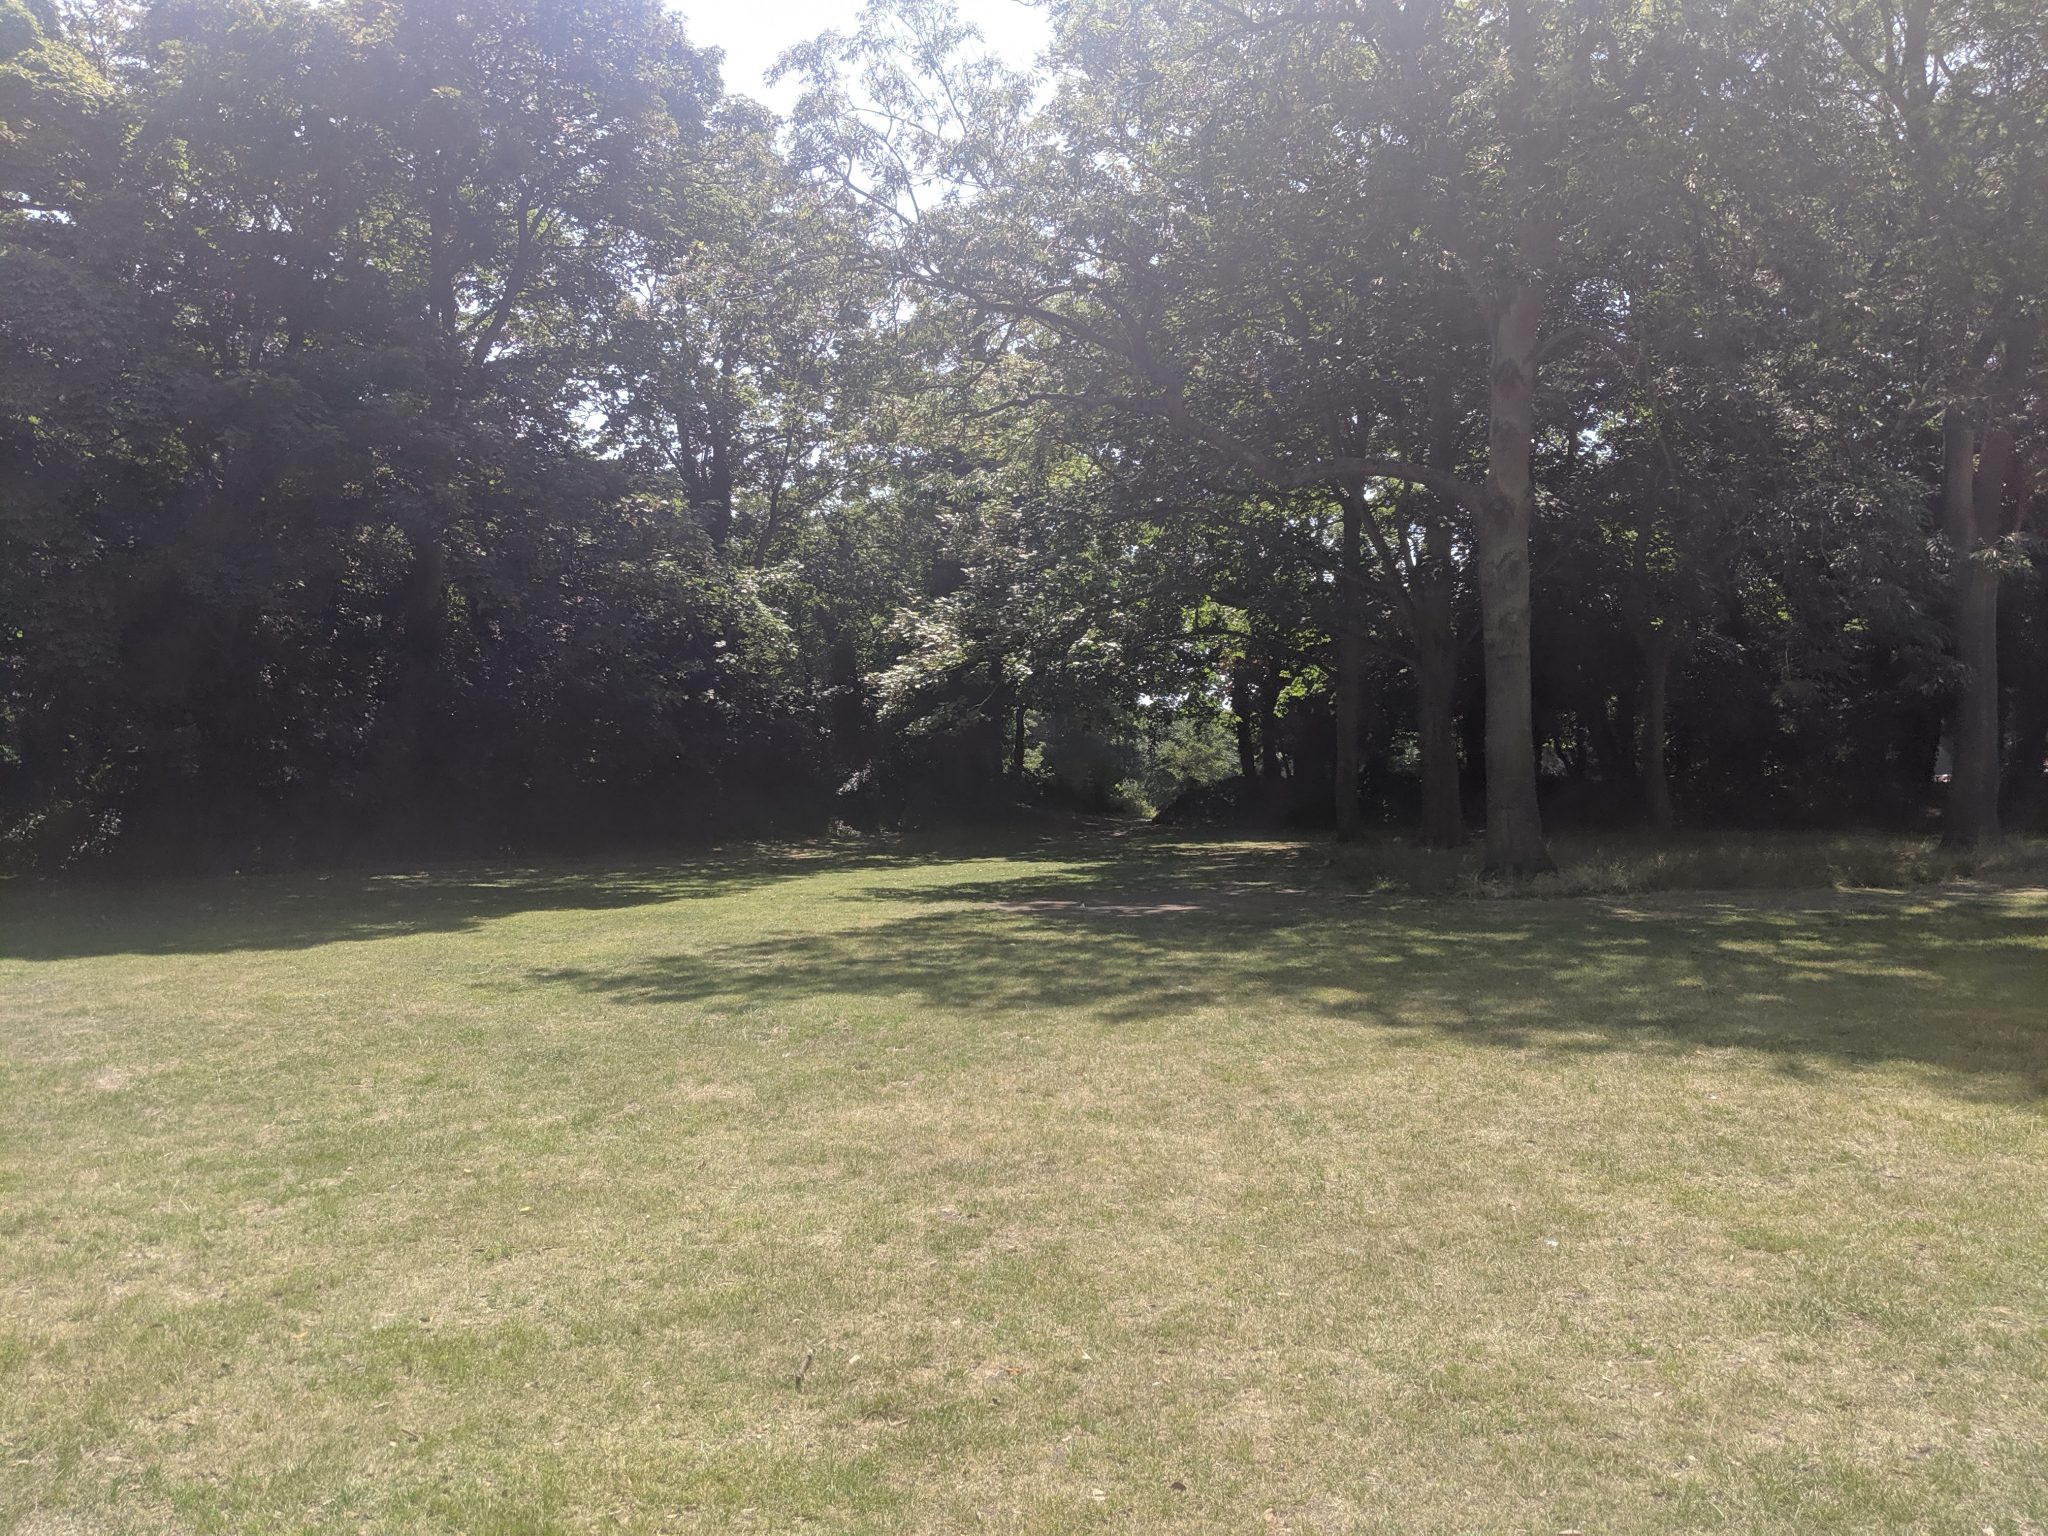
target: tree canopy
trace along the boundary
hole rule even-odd
[[[716,62],[656,0],[0,0],[0,847],[8,864],[56,870],[88,858],[249,863],[873,825],[1048,804],[1357,831],[1379,823],[1449,846],[1482,828],[1491,868],[1538,871],[1555,821],[1938,824],[1964,845],[2048,816],[2048,552],[2029,516],[2048,480],[2048,18],[2020,0],[1049,0],[1053,42],[1035,75],[998,64],[942,0],[886,0],[788,60],[807,88],[791,121],[722,90]]]

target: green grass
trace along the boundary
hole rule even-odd
[[[1902,891],[1481,898],[1399,892],[1478,890],[1467,859],[1139,837],[1040,842],[977,858],[886,847],[754,853],[677,865],[0,891],[0,1529],[33,1533],[412,1531],[1280,1532],[2041,1531],[2048,1512],[2048,892],[2008,881]],[[1726,862],[1592,849],[1555,886],[1649,890]],[[1829,843],[1729,862],[1730,885],[1855,880]],[[1892,876],[1942,872],[1921,853],[1891,858]]]

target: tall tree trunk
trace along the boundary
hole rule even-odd
[[[1365,514],[1362,497],[1348,491],[1342,498],[1341,568],[1339,573],[1336,642],[1334,787],[1336,831],[1339,840],[1355,840],[1362,831],[1362,810],[1360,801],[1361,747],[1365,647],[1363,629],[1362,520]]]
[[[1423,842],[1429,847],[1450,848],[1462,845],[1465,835],[1455,710],[1456,686],[1454,637],[1450,645],[1425,651],[1419,660],[1416,672],[1423,801]]]
[[[382,734],[379,771],[386,792],[400,809],[397,819],[404,835],[410,835],[422,809],[419,799],[430,747],[433,696],[448,628],[448,584],[445,547],[436,530],[416,528],[407,532],[410,560],[399,594],[399,646]]]
[[[1641,701],[1635,688],[1619,689],[1614,698],[1610,730],[1616,741],[1618,779],[1625,781],[1639,779],[1638,730]]]
[[[1998,835],[1999,754],[1997,609],[1998,578],[1995,566],[1977,556],[1986,542],[1997,533],[1999,506],[2012,453],[2011,436],[1999,430],[1986,434],[1981,465],[1976,463],[1977,436],[1960,411],[1952,409],[1943,423],[1945,456],[1943,523],[1958,565],[1956,635],[1962,683],[1954,721],[1952,775],[1944,818],[1943,841],[1953,847],[1970,847]]]
[[[976,789],[985,789],[1004,778],[1010,763],[1011,741],[1010,723],[1015,691],[1006,678],[1006,668],[1003,658],[992,658],[988,664],[989,694],[975,734],[982,743],[976,754],[975,773],[983,779]]]
[[[1485,868],[1492,873],[1531,874],[1555,868],[1545,847],[1537,791],[1537,763],[1534,739],[1530,599],[1530,529],[1533,507],[1534,394],[1538,332],[1546,303],[1543,283],[1533,278],[1510,287],[1498,307],[1493,326],[1487,485],[1478,521],[1477,570],[1481,603],[1486,691],[1486,801]]]
[[[2012,616],[2018,620],[2020,670],[2011,705],[2012,739],[2002,777],[2002,788],[2010,807],[2004,824],[2031,830],[2039,829],[2048,810],[2048,773],[2044,773],[2044,762],[2048,762],[2048,560],[2037,552],[2033,560],[2035,579],[2024,588],[2028,601]],[[2033,508],[2034,470],[2018,463],[2014,468],[2018,494],[2013,531],[2029,530]]]
[[[1644,669],[1642,729],[1641,786],[1651,825],[1659,833],[1669,833],[1676,823],[1669,784],[1667,754],[1668,678],[1674,647],[1671,637],[1661,630],[1641,641]]]
[[[1614,700],[1603,688],[1597,692],[1589,689],[1585,696],[1589,702],[1581,709],[1580,717],[1590,749],[1589,762],[1598,779],[1609,784],[1625,782],[1636,776],[1635,742],[1621,738],[1615,719]]]
[[[1258,692],[1258,717],[1261,779],[1276,783],[1281,776],[1280,745],[1277,713],[1283,680],[1279,661],[1269,661],[1263,680],[1263,686]]]
[[[2012,825],[2026,831],[2037,826],[2048,806],[2048,775],[2044,775],[2044,760],[2048,760],[2048,692],[2039,681],[2019,694],[2014,704],[2013,741],[2004,776]]]
[[[725,550],[730,540],[734,520],[733,479],[727,434],[720,430],[712,439],[706,473],[703,479],[699,515],[715,549]]]
[[[1246,673],[1247,661],[1240,661],[1231,668],[1230,699],[1240,776],[1247,784],[1258,777],[1257,747],[1251,712],[1253,707],[1252,692]]]
[[[1955,724],[1953,774],[1944,821],[1944,841],[1954,847],[1968,847],[1999,835],[1999,735],[1997,675],[1997,623],[1998,577],[1984,561],[1971,559],[1966,567],[1958,604],[1958,653],[1964,676]]]
[[[1420,569],[1415,581],[1411,614],[1416,655],[1417,713],[1422,779],[1423,843],[1442,849],[1461,846],[1465,838],[1459,747],[1455,714],[1459,645],[1453,601],[1454,569],[1453,505],[1439,497],[1427,521]],[[1458,421],[1456,391],[1449,372],[1438,371],[1428,381],[1429,463],[1446,474],[1455,470]]]

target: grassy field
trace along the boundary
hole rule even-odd
[[[28,1533],[376,1531],[1287,1532],[2042,1532],[2048,1511],[2048,895],[2015,876],[1909,890],[1668,894],[1657,885],[1935,872],[1923,850],[1640,862],[1589,853],[1553,889],[1625,892],[1490,900],[1461,862],[1135,836],[1030,842],[981,858],[882,847],[754,853],[682,863],[0,893],[0,1529]]]

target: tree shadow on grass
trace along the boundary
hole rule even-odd
[[[1063,871],[1047,883],[1174,879],[1195,884],[1274,879],[1305,855],[1290,845],[1215,845],[1129,836],[1129,825],[1109,825],[1078,832],[1065,828],[1033,835],[1011,829],[899,838],[863,843],[817,843],[745,848],[632,862],[556,861],[542,866],[465,864],[391,873],[346,873],[0,886],[0,959],[40,961],[123,954],[164,955],[290,949],[408,935],[467,931],[491,920],[526,912],[608,910],[724,896],[822,874],[930,870],[927,890],[937,900],[954,887],[959,865],[990,858],[1054,861]]]
[[[2018,1102],[2048,1094],[2048,954],[2041,906],[2019,895],[1782,900],[1391,902],[1266,882],[1219,885],[1025,876],[1012,880],[864,892],[910,910],[848,931],[775,936],[703,953],[668,955],[625,970],[550,969],[529,973],[529,981],[630,1004],[722,1007],[836,998],[894,999],[971,1018],[1022,1018],[1047,1009],[1081,1010],[1108,1028],[1171,1033],[1193,1011],[1218,1008],[1558,1054],[1629,1050],[1684,1052],[1727,1046],[1769,1055],[1788,1073],[1906,1061],[1941,1072],[1955,1091]]]
[[[2016,1100],[2048,1091],[2048,918],[2038,898],[2017,894],[1870,896],[1807,894],[1483,901],[1398,899],[1359,891],[1356,872],[1319,846],[1097,834],[754,849],[636,865],[456,868],[401,875],[274,876],[129,887],[76,886],[0,892],[0,958],[46,960],[99,955],[225,953],[468,930],[517,912],[610,910],[725,896],[817,875],[872,874],[817,899],[846,908],[844,926],[776,933],[706,951],[655,956],[621,969],[560,968],[528,973],[524,982],[636,1005],[753,1006],[826,998],[896,999],[976,1020],[1073,1008],[1111,1028],[1171,1033],[1194,1010],[1223,1008],[1555,1053],[1736,1047],[1770,1054],[1790,1073],[1825,1064],[1917,1063],[1950,1075],[1959,1089]],[[999,873],[974,862],[993,856],[1009,862]]]
[[[880,870],[919,859],[887,848],[839,849],[823,846],[710,854],[668,862],[447,867],[397,873],[259,876],[128,883],[77,883],[0,891],[0,959],[41,961],[122,954],[167,955],[289,949],[417,934],[462,932],[498,918],[536,911],[600,911],[730,895],[831,870]]]

